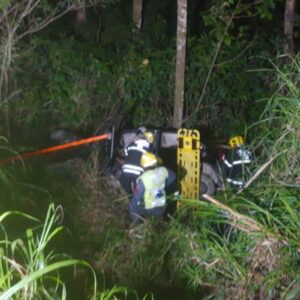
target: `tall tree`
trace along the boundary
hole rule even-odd
[[[79,5],[78,3],[78,8],[76,10],[76,24],[78,27],[85,23],[86,21],[86,12],[85,3],[84,1],[80,1]]]
[[[286,0],[285,6],[284,25],[284,53],[290,55],[294,53],[294,43],[293,39],[294,27],[295,5],[295,0]]]
[[[133,0],[133,4],[132,19],[134,25],[137,30],[140,30],[142,25],[142,16],[143,4],[143,0]]]
[[[84,0],[80,0],[76,5],[75,12],[75,16],[73,26],[74,24],[74,29],[77,35],[82,38],[88,40],[89,36],[89,30],[88,26],[87,17],[86,6],[89,4]],[[91,20],[88,21],[91,22]]]
[[[186,45],[187,25],[187,0],[177,0],[177,32],[176,65],[175,88],[175,94],[173,116],[173,126],[176,128],[181,128],[183,120],[184,98],[185,74]]]

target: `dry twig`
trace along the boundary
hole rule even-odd
[[[210,195],[204,194],[202,197],[225,211],[229,213],[229,215],[232,220],[231,225],[247,232],[261,232],[261,226],[259,223],[252,219],[235,211],[212,197]]]

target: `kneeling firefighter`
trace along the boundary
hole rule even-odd
[[[153,154],[148,152],[143,154],[141,158],[141,165],[145,170],[143,174],[138,177],[136,182],[136,186],[134,190],[133,197],[129,205],[129,213],[131,221],[135,224],[141,217],[154,216],[162,216],[164,213],[167,205],[166,198],[166,193],[165,188],[170,185],[174,182],[176,177],[174,172],[171,170],[159,165],[158,163],[159,159]]]
[[[144,170],[140,163],[142,155],[145,153],[153,151],[152,147],[154,140],[154,136],[152,132],[144,130],[138,133],[139,137],[134,141],[128,145],[128,146],[125,150],[125,159],[124,163],[122,167],[122,173],[120,179],[121,184],[127,193],[131,194],[134,187],[135,182],[138,176],[142,174]]]

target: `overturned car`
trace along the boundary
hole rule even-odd
[[[247,169],[251,162],[251,155],[249,151],[244,148],[241,136],[231,138],[228,147],[224,150],[208,148],[201,140],[201,136],[198,130],[178,129],[146,128],[152,132],[154,137],[153,146],[153,152],[162,159],[163,165],[168,168],[173,170],[177,175],[177,187],[182,195],[196,198],[200,198],[202,194],[214,195],[219,190],[223,190],[226,182],[234,187],[241,188],[245,181],[244,175],[246,165]],[[140,129],[134,129],[124,130],[117,136],[112,130],[112,139],[110,152],[112,156],[106,170],[111,173],[117,178],[121,178],[122,168],[126,158],[126,148],[140,136]]]
[[[246,180],[245,175],[249,174],[249,167],[252,161],[251,153],[244,146],[243,138],[239,136],[235,136],[229,140],[229,145],[223,149],[213,148],[202,141],[201,134],[198,130],[192,129],[180,129],[146,128],[154,135],[153,148],[153,152],[162,159],[163,165],[168,168],[173,170],[177,175],[177,185],[172,187],[173,191],[178,189],[181,195],[193,198],[200,198],[204,194],[214,195],[219,190],[223,190],[227,182],[231,187],[242,188]],[[97,148],[99,152],[101,164],[100,168],[106,174],[108,173],[119,179],[122,174],[122,167],[126,159],[126,148],[140,136],[141,132],[141,128],[123,130],[117,134],[112,127],[107,138],[89,148]],[[66,142],[73,141],[79,139],[71,133],[59,131],[52,135],[52,139],[58,142],[57,135],[60,138],[59,143],[65,143],[63,136],[66,136]]]

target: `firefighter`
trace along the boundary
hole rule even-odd
[[[123,187],[128,194],[131,194],[133,190],[135,182],[138,176],[142,174],[144,170],[140,163],[142,155],[147,152],[152,152],[153,150],[154,134],[150,131],[146,131],[143,127],[142,129],[144,130],[140,130],[138,139],[129,144],[125,151],[125,156],[124,163],[122,166],[122,173],[120,177],[120,182]]]
[[[229,139],[229,146],[230,150],[227,153],[223,158],[223,163],[226,179],[229,184],[234,187],[241,188],[244,186],[244,177],[246,168],[252,161],[251,155],[250,151],[245,148],[243,138],[240,136],[235,136]]]
[[[162,216],[164,213],[167,205],[166,200],[166,193],[165,188],[169,186],[174,182],[176,177],[173,171],[164,167],[159,164],[160,159],[150,152],[147,152],[142,155],[140,163],[144,169],[144,173],[137,178],[136,185],[134,191],[133,196],[129,205],[129,213],[132,223],[136,223],[140,219],[147,216]]]

